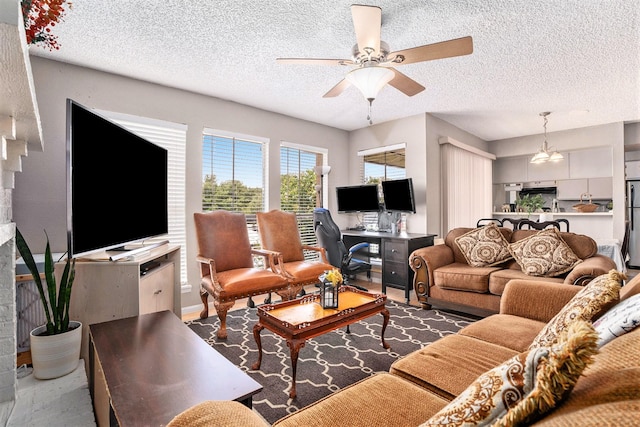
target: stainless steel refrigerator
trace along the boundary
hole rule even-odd
[[[636,180],[627,180],[626,197],[626,219],[629,223],[629,258],[628,263],[629,267],[638,268],[640,267],[640,179]]]

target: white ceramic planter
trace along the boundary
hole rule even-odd
[[[82,323],[75,321],[70,321],[70,326],[77,325],[75,329],[62,334],[43,336],[37,335],[47,330],[45,325],[39,326],[31,331],[30,336],[30,346],[34,377],[40,379],[51,379],[60,377],[72,372],[77,367],[80,354],[82,335]]]

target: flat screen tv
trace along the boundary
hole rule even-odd
[[[167,174],[168,159],[167,150],[148,141],[72,100],[67,99],[67,234],[69,256],[75,257],[103,250],[123,249],[127,245],[168,233]]]
[[[378,188],[376,184],[372,184],[368,185],[336,187],[336,193],[338,209],[338,212],[342,213],[359,212],[377,212],[380,208],[378,194]]]
[[[412,179],[410,178],[403,179],[382,181],[382,187],[384,199],[384,208],[388,211],[416,213]]]

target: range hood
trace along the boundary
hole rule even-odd
[[[525,195],[528,194],[554,194],[557,192],[556,181],[534,181],[523,183],[523,187],[519,194]]]

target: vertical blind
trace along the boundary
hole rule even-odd
[[[280,201],[282,210],[296,213],[302,244],[316,245],[317,241],[314,230],[313,215],[313,210],[319,203],[319,194],[316,190],[316,185],[320,185],[320,179],[314,171],[314,167],[323,164],[323,157],[321,153],[290,146],[283,144],[280,149],[281,181]],[[318,254],[314,252],[305,253],[305,258],[317,258]]]
[[[489,158],[448,143],[444,143],[441,148],[443,203],[442,204],[443,232],[458,227],[475,227],[478,219],[489,217],[491,213],[492,199],[492,160]]]
[[[245,213],[247,220],[250,241],[253,247],[260,246],[255,213],[265,210],[265,159],[266,143],[258,138],[252,140],[248,137],[235,137],[224,132],[206,129],[203,135],[202,162],[202,211],[209,211],[221,209],[225,210]]]
[[[181,247],[181,282],[184,286],[187,282],[186,255],[185,192],[185,154],[187,125],[164,121],[104,111],[100,111],[101,114],[119,124],[128,130],[166,149],[168,153],[168,230],[167,238],[170,242]]]

